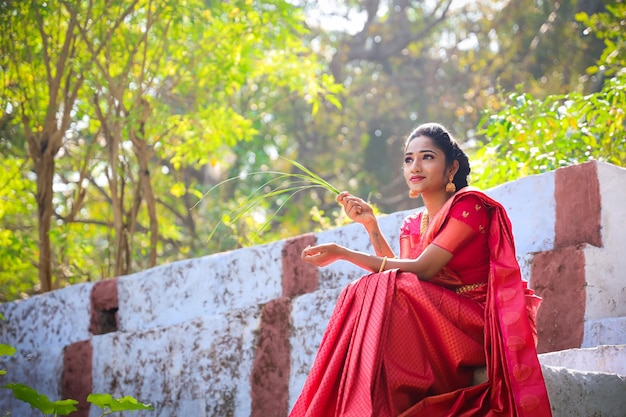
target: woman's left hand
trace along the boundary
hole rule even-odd
[[[324,267],[338,260],[343,260],[342,255],[344,248],[334,243],[327,243],[314,246],[308,246],[302,251],[301,258],[302,260],[313,264],[319,267]]]
[[[366,201],[349,193],[344,191],[337,196],[337,200],[344,208],[345,212],[350,219],[367,227],[377,223],[376,217],[372,208]]]

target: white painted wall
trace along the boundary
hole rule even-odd
[[[230,310],[265,303],[282,295],[281,276],[282,272],[281,253],[283,242],[276,242],[268,244],[168,264],[120,278],[118,283],[120,326],[119,330],[127,332],[140,331],[151,328],[175,325],[200,316],[226,313]]]
[[[11,380],[31,385],[54,399],[59,398],[63,348],[70,344],[91,338],[94,349],[94,391],[106,391],[116,395],[130,395],[142,400],[163,404],[159,412],[128,414],[134,417],[219,415],[220,410],[231,406],[237,416],[250,416],[250,376],[261,304],[281,296],[282,252],[284,241],[174,263],[120,278],[118,283],[120,327],[118,332],[97,336],[89,334],[91,283],[72,286],[26,300],[0,305],[6,321],[0,324],[0,342],[14,345],[19,351],[13,358],[4,358],[0,367],[7,367]],[[603,248],[584,247],[588,283],[584,346],[626,343],[626,186],[626,169],[597,162],[602,204]],[[505,206],[512,221],[519,259],[524,277],[528,278],[531,253],[553,249],[555,235],[554,172],[526,178],[491,189],[486,192]],[[341,288],[365,272],[347,263],[341,262],[320,270],[320,291],[292,299],[291,367],[289,401],[293,404],[304,381]],[[354,224],[317,234],[318,242],[337,242],[358,250],[373,252],[361,225]],[[399,228],[402,220],[410,211],[391,214],[380,218],[381,227],[397,253]],[[11,398],[9,390],[0,390],[0,413],[6,407],[21,417],[39,415]],[[132,384],[133,379],[143,381],[139,386]],[[206,408],[217,414],[202,414]]]

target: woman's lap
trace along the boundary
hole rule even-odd
[[[484,321],[482,305],[436,285],[418,280],[414,274],[387,271],[383,273],[368,275],[348,285],[340,296],[324,336],[314,364],[301,395],[292,412],[291,416],[309,415],[376,416],[397,415],[426,396],[451,391],[470,384],[474,367],[484,366],[483,331]]]

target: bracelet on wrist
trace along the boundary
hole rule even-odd
[[[387,262],[388,257],[386,256],[384,256],[380,266],[379,273],[383,271],[385,266]]]

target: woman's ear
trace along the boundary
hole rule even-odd
[[[455,159],[452,164],[448,172],[448,176],[455,176],[460,166],[458,160]]]

